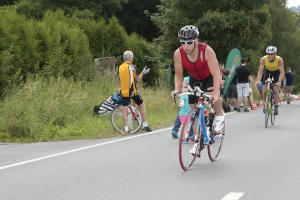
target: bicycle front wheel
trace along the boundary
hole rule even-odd
[[[220,133],[221,134],[215,135],[214,132],[215,132],[213,128],[215,126],[212,126],[212,131],[209,133],[210,141],[209,145],[207,147],[209,159],[213,162],[216,160],[221,151],[223,143],[224,143],[225,131],[225,118],[224,120],[224,124],[222,129]]]
[[[195,144],[195,137],[194,133],[196,133],[197,132],[193,130],[194,124],[195,122],[195,126],[197,122],[196,120],[198,113],[198,109],[194,109],[190,111],[186,117],[186,119],[182,127],[181,133],[179,139],[179,159],[182,169],[186,171],[190,169],[197,157],[200,146],[199,138]],[[195,147],[196,149],[195,153],[191,152]]]
[[[265,126],[267,129],[268,125],[269,113],[269,102],[270,104],[269,96],[267,96],[266,99],[265,105],[264,105],[265,119]]]
[[[129,105],[128,110],[128,115],[127,120],[130,133],[133,134],[139,131],[142,125],[142,118],[139,109],[132,105]],[[115,130],[116,130],[121,133],[125,133],[123,120],[122,116],[122,112],[123,106],[120,104],[112,111],[111,116],[111,123]]]

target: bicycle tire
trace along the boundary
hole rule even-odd
[[[271,115],[270,113],[271,117],[271,124],[274,125],[275,121],[275,113],[274,115],[275,111],[274,108],[275,110],[275,103],[274,94],[272,94],[271,97],[271,104],[270,102],[271,108]]]
[[[141,129],[142,123],[142,119],[140,111],[138,108],[132,105],[128,105],[133,109],[134,114],[135,113],[137,117],[136,120],[133,113],[129,112],[128,117],[128,125],[130,134],[132,134],[136,133]],[[122,115],[122,113],[123,105],[120,104],[112,111],[110,119],[111,123],[115,130],[116,130],[121,133],[125,133],[123,120]]]
[[[266,100],[264,108],[265,114],[265,127],[268,128],[268,124],[269,112],[269,100],[270,102],[269,97],[270,99],[269,94],[267,97],[266,95]]]
[[[225,118],[224,120],[224,125],[222,130],[220,134],[219,135],[215,135],[214,132],[213,126],[212,125],[212,130],[209,134],[210,139],[210,143],[207,147],[209,159],[213,162],[216,160],[220,153],[221,152],[224,141],[225,133]],[[215,122],[215,119],[214,120]]]
[[[194,139],[188,139],[187,135],[188,136],[191,132],[195,132],[192,127],[193,127],[194,123],[197,123],[196,119],[198,115],[199,111],[197,109],[193,109],[188,113],[185,121],[182,127],[181,132],[179,139],[179,158],[180,164],[183,170],[185,171],[189,170],[195,161],[197,157],[199,151],[200,145],[200,140],[199,138],[195,144],[195,137],[194,135]],[[193,148],[196,143],[197,145],[197,149],[195,154],[191,154],[189,151]]]

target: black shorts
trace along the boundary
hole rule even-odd
[[[208,91],[207,88],[212,87],[213,87],[213,77],[210,73],[210,76],[207,78],[203,80],[197,80],[191,76],[190,75],[189,84],[193,89],[195,85],[196,86],[199,86],[201,90],[206,91],[204,92],[209,92],[213,91],[211,90]],[[197,100],[195,96],[189,95],[189,104],[193,104],[196,103]]]
[[[122,105],[124,106],[128,106],[130,102],[130,98],[131,100],[132,98],[137,105],[141,105],[143,102],[143,100],[141,96],[140,95],[139,93],[138,95],[131,97],[122,97]]]
[[[230,84],[227,91],[226,96],[228,98],[236,98],[237,100],[238,96],[237,89],[237,85],[233,84]]]
[[[270,74],[270,78],[274,77],[274,80],[271,82],[276,83],[277,83],[279,79],[280,72],[279,69],[275,71],[270,71],[267,69],[265,69],[265,71],[263,79],[263,84],[267,84],[265,82],[269,76]]]

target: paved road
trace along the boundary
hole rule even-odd
[[[151,133],[111,139],[24,144],[6,144],[0,143],[0,200],[33,200],[37,199],[46,200],[81,200],[85,199],[94,200],[111,200],[133,200],[137,199],[146,200],[192,199],[215,200],[298,200],[300,195],[300,177],[298,169],[300,165],[300,140],[299,121],[300,101],[293,101],[290,105],[282,104],[274,126],[264,128],[264,116],[261,109],[244,113],[233,113],[226,116],[226,136],[224,146],[219,158],[215,163],[209,161],[206,151],[202,152],[202,158],[198,159],[190,171],[184,172],[179,165],[178,156],[178,140],[171,138],[170,128],[156,131]]]

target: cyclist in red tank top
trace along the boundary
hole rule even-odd
[[[175,90],[171,94],[172,97],[179,93],[182,85],[183,75],[184,68],[190,75],[189,85],[193,88],[195,83],[200,82],[202,86],[201,90],[207,91],[207,93],[213,96],[214,100],[214,107],[216,112],[216,116],[215,131],[218,132],[223,129],[225,116],[222,107],[222,100],[220,96],[220,73],[217,59],[214,50],[208,45],[204,43],[199,42],[198,38],[199,34],[198,28],[192,25],[188,25],[181,28],[178,33],[178,38],[180,39],[181,45],[174,53],[174,57],[175,79],[174,77]],[[189,96],[189,102],[191,109],[195,109],[195,99],[191,96]]]

